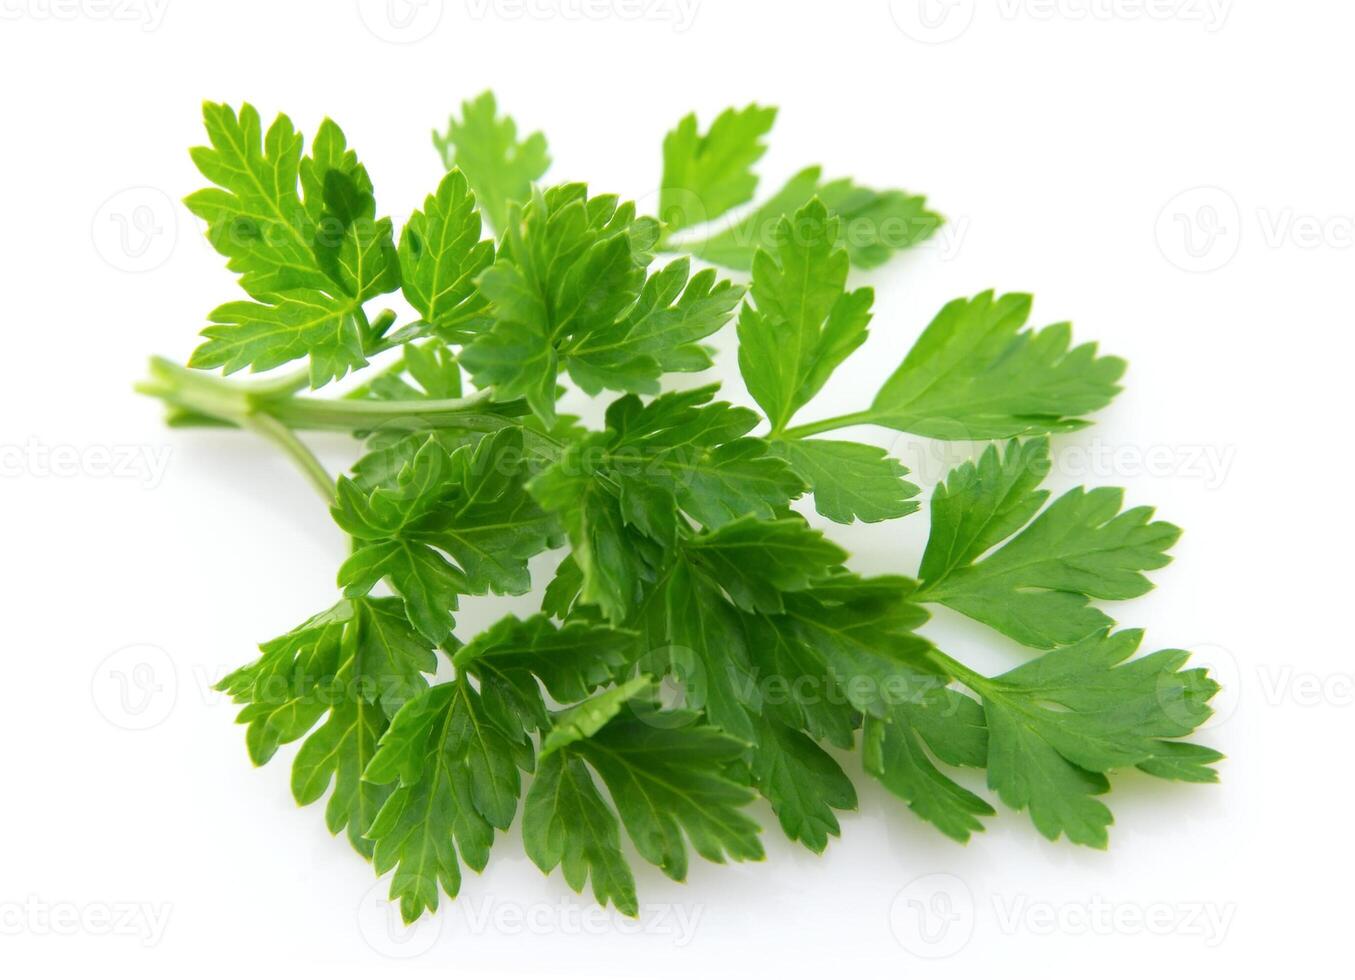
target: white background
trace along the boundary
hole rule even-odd
[[[786,977],[868,970],[873,976],[1180,976],[1203,967],[1296,972],[1349,957],[1354,658],[1343,617],[1350,604],[1350,291],[1355,211],[1350,50],[1355,8],[1328,0],[1007,0],[936,3],[921,21],[916,2],[543,2],[433,1],[400,30],[380,3],[0,0],[4,321],[0,594],[4,594],[3,805],[0,827],[0,967],[8,976],[242,976],[317,965],[338,978],[403,966],[450,975],[737,976],[772,967]],[[786,843],[765,808],[767,861],[726,868],[696,862],[686,886],[637,866],[643,911],[637,935],[528,863],[515,831],[499,841],[489,869],[413,935],[391,930],[369,868],[287,793],[288,751],[263,771],[250,768],[231,707],[208,686],[267,639],[330,603],[344,542],[308,485],[273,451],[239,433],[165,430],[157,406],[130,393],[151,352],[185,357],[208,309],[236,293],[179,199],[202,184],[188,160],[204,97],[287,111],[306,132],[331,113],[370,167],[384,211],[405,215],[440,177],[429,134],[461,100],[491,86],[524,126],[547,131],[558,177],[653,202],[662,133],[683,114],[757,100],[783,107],[763,168],[765,189],[811,161],[870,184],[922,191],[952,222],[939,241],[860,279],[879,290],[872,337],[804,418],[860,408],[942,302],[990,287],[1034,292],[1039,322],[1062,320],[1131,362],[1126,391],[1086,432],[1058,439],[1058,484],[1117,484],[1187,530],[1154,594],[1111,611],[1127,625],[1148,625],[1148,647],[1194,647],[1228,685],[1206,740],[1229,753],[1219,787],[1186,787],[1124,777],[1108,799],[1117,816],[1108,854],[1043,841],[1022,814],[1003,813],[966,848],[939,837],[845,762],[863,797],[822,859]],[[836,531],[863,570],[914,570],[926,516]],[[1020,657],[991,633],[940,616],[933,631],[954,655],[997,669]],[[872,430],[931,486],[957,451]],[[470,602],[462,626],[476,628],[530,600]],[[352,451],[337,438],[319,446],[337,469]]]

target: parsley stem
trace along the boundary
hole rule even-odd
[[[238,381],[183,366],[159,357],[151,361],[151,380],[137,385],[137,390],[185,410],[244,428],[247,416],[268,415],[289,429],[309,429],[351,431],[390,427],[421,428],[463,428],[475,431],[490,431],[519,423],[509,414],[499,414],[491,409],[492,391],[484,391],[459,399],[423,399],[403,401],[372,401],[302,397],[294,393],[307,387],[306,373],[262,381]]]
[[[449,428],[488,433],[511,426],[519,426],[539,451],[549,458],[558,455],[559,443],[547,435],[524,426],[514,415],[522,406],[518,403],[494,405],[490,389],[463,398],[392,401],[302,397],[295,394],[309,385],[306,371],[266,380],[239,381],[192,369],[163,358],[151,359],[150,380],[137,384],[136,389],[194,416],[252,431],[281,448],[331,503],[335,498],[335,480],[297,435],[296,430],[367,432],[375,430],[414,431]]]
[[[404,401],[370,401],[297,397],[288,397],[260,405],[264,411],[293,428],[348,431],[390,427],[397,428],[462,428],[474,431],[492,431],[519,423],[511,418],[488,411],[490,392],[481,392],[467,398],[451,399],[424,399]]]
[[[934,647],[926,653],[929,659],[955,679],[977,693],[981,691],[987,679],[981,675]]]
[[[286,397],[306,388],[309,382],[309,374],[306,369],[273,378],[244,381],[225,378],[215,374],[187,367],[166,358],[152,357],[150,364],[151,380],[137,385],[137,391],[170,400],[169,395],[181,395],[195,402],[211,402],[217,409],[231,405],[239,406],[258,399]],[[211,408],[184,405],[210,414]]]
[[[869,411],[851,413],[797,426],[784,430],[780,435],[790,438],[801,438],[854,425],[868,424],[873,421],[873,414]]]
[[[182,410],[254,432],[282,449],[298,466],[330,504],[335,501],[335,481],[313,453],[288,426],[267,411],[265,406],[291,398],[293,393],[306,387],[309,373],[302,371],[272,379],[247,382],[230,380],[188,368],[163,358],[153,358],[150,366],[151,380],[137,385],[135,390],[155,397]]]
[[[547,459],[557,458],[563,447],[561,443],[546,433],[525,425],[510,412],[514,406],[492,402],[492,390],[485,390],[460,399],[422,399],[403,401],[370,401],[292,397],[268,403],[263,407],[268,414],[291,429],[340,431],[357,433],[378,430],[389,432],[409,432],[450,429],[487,433],[511,427],[521,428],[526,444]]]
[[[312,451],[300,440],[292,430],[269,414],[255,412],[245,416],[241,423],[243,427],[258,434],[283,450],[298,466],[330,505],[336,502],[335,481]]]

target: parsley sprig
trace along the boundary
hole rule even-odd
[[[688,115],[664,139],[658,215],[577,183],[541,186],[550,161],[542,134],[522,136],[488,93],[467,103],[435,142],[449,172],[398,232],[377,210],[372,180],[336,124],[324,120],[309,148],[286,115],[264,128],[254,107],[205,106],[209,143],[192,154],[211,186],[187,198],[246,295],[214,309],[187,367],[158,357],[141,389],[168,405],[171,425],[227,425],[256,432],[288,454],[321,493],[352,548],[338,569],[336,604],[260,647],[261,657],[224,678],[256,765],[297,741],[291,789],[301,805],[327,797],[326,823],[386,874],[407,921],[457,894],[466,868],[484,869],[497,836],[519,818],[529,859],[628,914],[637,913],[636,881],[622,842],[674,880],[685,877],[691,852],[715,862],[763,857],[755,800],[765,799],[786,835],[819,853],[856,803],[850,758],[948,838],[965,842],[994,815],[993,801],[1028,813],[1041,835],[1104,848],[1112,815],[1100,798],[1120,769],[1191,782],[1214,781],[1218,752],[1183,740],[1208,717],[1216,685],[1178,649],[1136,656],[1142,631],[1117,628],[1097,602],[1141,596],[1180,532],[1110,488],[1076,489],[1049,500],[1050,436],[1080,428],[1116,395],[1125,363],[1073,342],[1068,324],[1029,328],[1030,296],[986,292],[945,305],[867,406],[845,415],[804,422],[807,408],[869,334],[874,294],[850,276],[928,238],[942,222],[916,194],[868,189],[808,167],[759,204],[756,172],[776,110],[755,106],[724,111],[704,130]],[[811,505],[828,523],[883,522],[918,511],[920,492],[903,463],[871,444],[821,436],[857,425],[990,445],[930,491],[930,536],[913,574],[865,576],[849,569],[847,553],[800,513]],[[962,613],[1030,650],[1021,664],[990,678],[937,647],[921,630],[937,605]],[[504,618],[476,636],[457,630],[460,605],[478,595],[528,593],[531,558],[560,553],[537,615]],[[720,399],[718,385],[663,391],[663,379],[711,367],[711,340],[733,321],[743,382],[759,411]],[[334,479],[303,441],[309,430],[351,432],[364,448],[348,474]],[[590,430],[556,409],[566,384],[607,401],[603,426]],[[311,395],[353,372],[361,376],[341,394]],[[258,381],[225,377],[243,369],[272,372]],[[408,316],[383,308],[399,293]]]

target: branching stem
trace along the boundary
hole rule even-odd
[[[137,385],[136,391],[159,399],[178,411],[180,424],[224,424],[255,432],[283,450],[331,503],[334,499],[335,480],[296,433],[303,430],[354,432],[454,429],[486,433],[513,426],[522,427],[531,444],[546,455],[554,455],[560,445],[546,434],[524,427],[519,417],[525,408],[517,403],[495,404],[490,389],[463,398],[392,401],[307,397],[296,394],[309,386],[306,370],[266,380],[236,380],[193,369],[163,358],[152,358],[149,379]]]
[[[829,418],[815,422],[807,423],[784,430],[781,435],[790,438],[802,438],[854,425],[869,424],[874,421],[872,413],[868,411],[863,411]]]

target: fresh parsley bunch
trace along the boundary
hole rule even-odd
[[[1029,296],[985,293],[946,304],[866,408],[842,417],[798,423],[801,413],[868,334],[873,291],[848,286],[850,268],[874,266],[932,234],[941,222],[918,196],[827,179],[813,166],[710,236],[702,227],[753,201],[771,108],[724,111],[704,132],[690,115],[666,136],[657,217],[578,183],[539,187],[550,160],[539,132],[523,138],[485,93],[434,139],[449,172],[399,232],[376,210],[371,179],[335,123],[323,121],[310,147],[282,114],[265,130],[254,107],[205,106],[208,144],[192,154],[211,186],[187,198],[247,296],[215,308],[187,368],[157,358],[142,389],[169,404],[172,424],[234,425],[269,438],[303,466],[352,543],[335,604],[261,647],[261,657],[225,678],[256,765],[298,740],[291,789],[301,805],[328,795],[325,822],[385,873],[408,921],[459,890],[463,866],[484,869],[495,837],[519,816],[528,857],[628,914],[637,913],[636,885],[621,842],[676,880],[685,877],[690,849],[712,862],[763,857],[750,803],[765,797],[788,837],[820,852],[857,796],[838,759],[859,747],[863,768],[946,836],[965,842],[995,810],[960,771],[985,770],[988,789],[1049,837],[1104,848],[1112,814],[1100,800],[1112,771],[1133,767],[1160,778],[1212,782],[1218,752],[1181,740],[1207,719],[1216,685],[1178,649],[1136,656],[1141,632],[1120,629],[1093,602],[1141,596],[1179,532],[1107,487],[1048,497],[1049,435],[1076,429],[1116,394],[1124,362],[1071,342],[1068,324],[1028,329]],[[906,468],[874,445],[819,436],[861,423],[937,439],[995,441],[932,490],[930,538],[912,575],[860,576],[845,552],[790,506],[804,496],[828,522],[883,522],[919,509]],[[993,678],[970,668],[920,634],[932,605],[943,604],[1031,648],[1030,660]],[[566,545],[537,616],[507,616],[477,636],[457,636],[455,614],[468,596],[527,593],[531,558]],[[736,320],[739,368],[759,412],[718,399],[717,384],[662,393],[663,377],[711,367],[710,337]],[[351,473],[334,481],[297,436],[302,430],[351,431],[365,446]],[[566,384],[607,400],[604,427],[592,431],[556,409]],[[265,371],[300,360],[303,371],[240,383],[204,369]],[[370,303],[398,291],[417,315],[407,323]],[[746,288],[691,264],[690,256],[750,274]],[[367,378],[332,398],[304,394],[360,370]],[[665,677],[681,686],[682,704],[664,707],[655,693]]]

